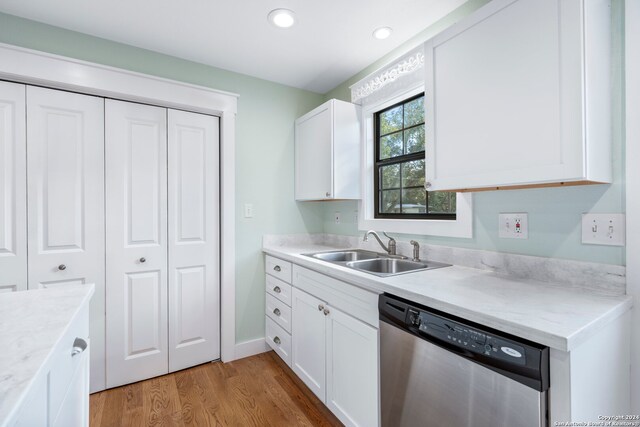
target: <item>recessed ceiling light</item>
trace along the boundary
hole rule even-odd
[[[286,9],[276,9],[271,11],[268,15],[268,19],[271,23],[277,27],[282,28],[288,28],[294,25],[295,21],[295,15],[293,11]]]
[[[382,40],[388,38],[391,34],[393,30],[389,27],[381,27],[374,30],[373,35],[376,39]]]

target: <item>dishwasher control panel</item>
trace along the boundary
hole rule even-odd
[[[526,353],[525,348],[513,341],[496,336],[443,317],[427,312],[409,309],[407,315],[409,324],[418,328],[421,333],[428,335],[475,353],[516,365],[526,365]]]

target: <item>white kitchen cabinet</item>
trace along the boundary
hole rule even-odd
[[[167,228],[167,134],[166,109],[120,101],[106,100],[106,142],[105,161],[106,169],[107,293],[107,387],[113,387],[168,373]]]
[[[26,201],[26,133],[25,86],[20,84],[0,82],[0,272],[0,292],[27,290],[27,224]]]
[[[331,99],[295,121],[295,200],[359,199],[361,195],[360,182],[360,149],[361,145],[360,132],[360,106],[339,100]]]
[[[372,318],[368,312],[377,312],[377,295],[307,269],[294,265],[292,300],[292,369],[323,403],[347,426],[378,426],[379,419],[378,329],[370,324],[377,324],[377,315]],[[363,316],[358,319],[354,315]]]
[[[325,402],[326,392],[326,316],[323,312],[327,304],[323,301],[298,289],[293,288],[292,303],[292,369],[320,400]]]
[[[95,284],[95,294],[91,304],[91,334],[94,356],[91,362],[92,390],[104,389],[105,373],[104,357],[105,347],[105,299],[104,192],[104,99],[63,91],[27,86],[27,182],[28,220],[28,265],[29,289],[45,288],[73,284]]]
[[[265,267],[266,271],[265,280],[265,339],[267,343],[281,358],[288,366],[292,366],[292,355],[291,324],[293,315],[291,307],[292,305],[292,288],[290,283],[292,278],[292,264],[288,262],[266,255],[265,260]]]
[[[426,150],[426,180],[430,190],[482,190],[544,186],[576,185],[612,182],[611,172],[610,5],[610,0],[497,0],[489,3],[464,20],[425,43],[425,102],[427,139]]]
[[[169,109],[168,114],[168,263],[169,371],[171,372],[220,358],[220,327],[218,310],[220,294],[219,278],[220,274],[219,229],[219,118],[200,114]]]

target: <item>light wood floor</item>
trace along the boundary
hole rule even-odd
[[[343,426],[311,392],[272,351],[229,363],[209,363],[160,377],[94,394],[90,398],[90,427],[131,426]]]

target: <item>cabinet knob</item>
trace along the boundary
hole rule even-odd
[[[62,271],[66,269],[67,268],[65,264],[61,264],[57,267],[58,269],[58,270]]]
[[[146,258],[145,257],[141,257],[139,260],[140,263],[144,263],[146,262]]]
[[[324,305],[320,304],[319,306],[318,304],[318,310],[321,311],[324,309]]]
[[[429,182],[425,182],[424,186],[426,190],[427,189],[429,188],[433,185]]]
[[[80,338],[76,338],[74,341],[73,346],[71,353],[72,357],[77,355],[85,351],[88,345],[86,341],[84,339]]]
[[[281,288],[279,286],[275,286],[273,289],[273,291],[277,293],[281,293]]]
[[[277,308],[276,307],[273,311],[273,312],[276,316],[280,316],[281,315],[281,311]]]
[[[329,192],[327,192],[325,193],[326,197],[330,197],[331,193]]]
[[[280,338],[277,336],[273,338],[274,343],[278,344],[278,346],[281,342]]]
[[[280,272],[281,271],[281,267],[279,265],[275,265],[277,266],[274,266],[273,270],[277,272]]]
[[[329,310],[325,308],[323,311],[324,315],[327,316],[330,312]]]

